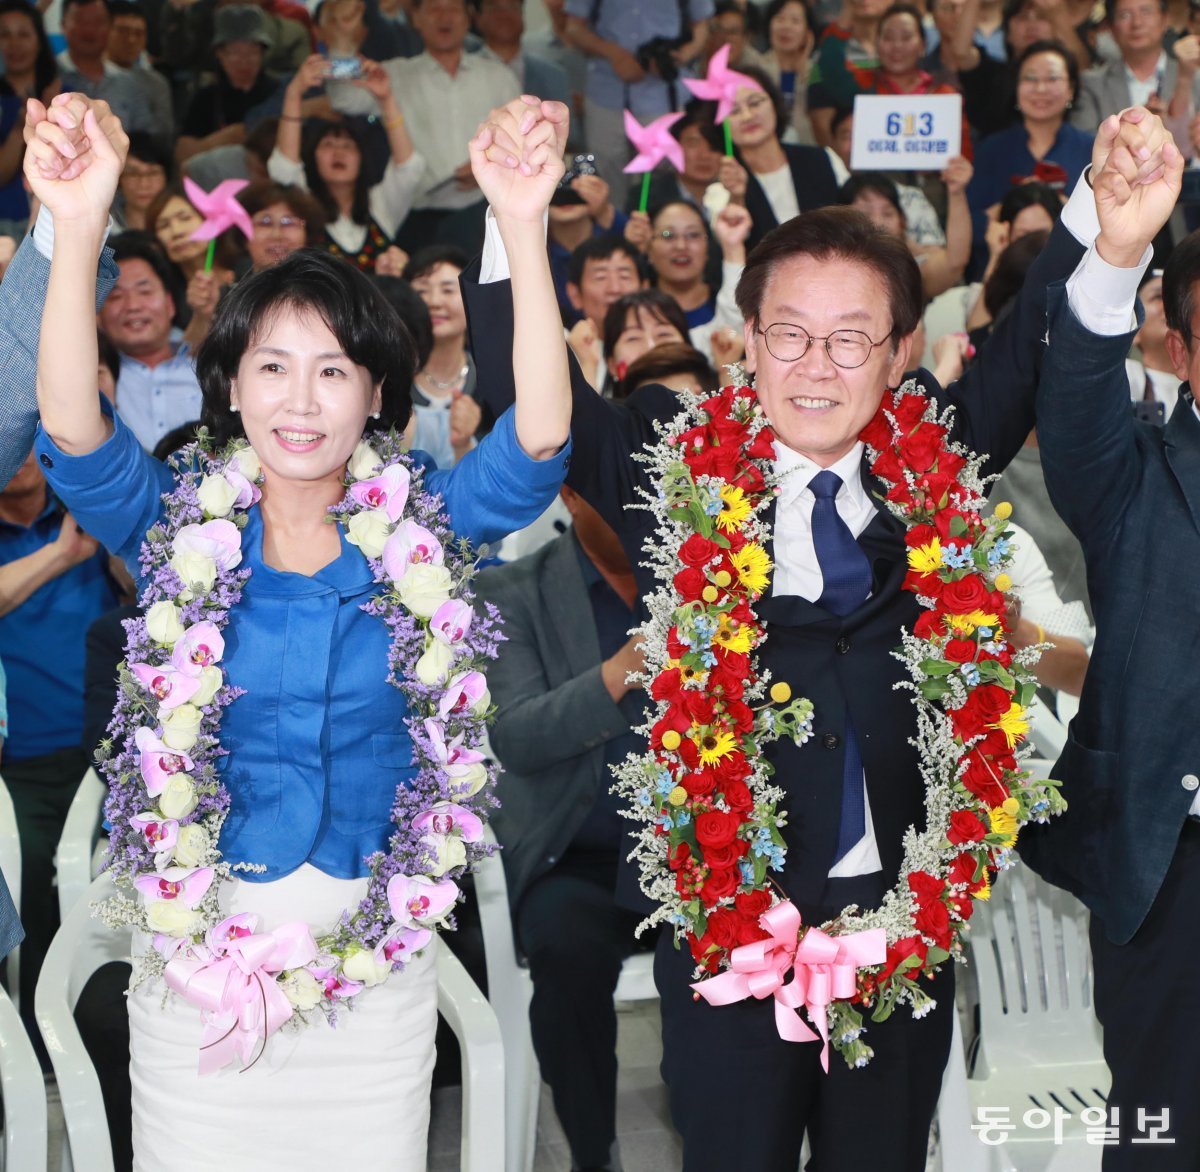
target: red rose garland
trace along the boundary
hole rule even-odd
[[[903,1002],[919,1017],[934,1005],[917,980],[961,952],[961,938],[976,899],[987,898],[991,874],[1007,865],[1020,826],[1064,808],[1053,782],[1034,782],[1019,766],[1037,651],[1014,653],[1008,638],[1004,593],[1010,586],[1006,505],[985,518],[979,458],[949,440],[948,422],[911,383],[884,395],[878,414],[861,434],[888,508],[906,523],[909,567],[905,584],[926,608],[896,653],[909,670],[926,791],[926,831],[909,834],[900,878],[879,909],[863,914],[852,908],[821,928],[800,924],[799,915],[768,872],[784,870],[782,790],[772,785],[764,745],[783,734],[802,742],[811,734],[811,704],[795,699],[781,711],[761,702],[768,683],[755,654],[767,635],[752,606],[769,585],[766,527],[759,516],[777,490],[772,481],[773,436],[749,387],[731,387],[685,410],[643,458],[663,490],[647,503],[661,522],[646,550],[662,585],[648,600],[651,618],[643,629],[650,691],[658,706],[648,730],[650,751],[617,767],[618,789],[634,803],[630,816],[644,823],[636,848],[644,890],[661,905],[646,923],[671,922],[697,961],[697,994],[715,1004],[771,994],[790,1009],[805,1008],[816,1035],[794,1014],[776,1015],[785,1038],[831,1042],[852,1066],[866,1064],[873,1052],[862,1039],[864,1008],[881,1021]],[[771,689],[771,701],[787,704],[791,690],[782,682]]]

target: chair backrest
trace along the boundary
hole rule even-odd
[[[19,910],[21,906],[21,891],[22,853],[14,807],[9,790],[0,776],[0,871],[8,887],[14,906]],[[9,952],[7,964],[7,983],[13,1003],[19,1007],[20,967],[20,947]]]
[[[66,915],[48,950],[39,977],[35,997],[35,1015],[56,1075],[75,1172],[113,1172],[114,1164],[100,1084],[72,1015],[83,989],[93,972],[110,961],[129,961],[131,937],[128,930],[115,931],[91,915],[91,904],[116,893],[111,877],[106,873],[95,879]]]
[[[4,1168],[9,1172],[39,1171],[47,1167],[47,1108],[44,1079],[37,1057],[15,1006],[4,990],[0,987],[0,1102],[3,1106],[4,1118],[3,1138]]]
[[[1071,1066],[1094,1061],[1101,1055],[1100,1030],[1093,1011],[1093,978],[1088,940],[1088,914],[1083,905],[1070,894],[1043,881],[1022,863],[1001,874],[989,900],[976,906],[970,934],[971,955],[979,985],[981,1051],[974,1077],[986,1077],[988,1072],[1023,1065]]]
[[[83,776],[70,806],[57,847],[56,859],[60,920],[65,920],[70,911],[87,890],[93,878],[93,854],[99,830],[106,788],[94,768],[89,768]]]

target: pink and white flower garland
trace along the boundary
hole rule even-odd
[[[223,916],[218,893],[233,871],[254,866],[221,862],[218,839],[231,799],[217,773],[221,712],[242,693],[226,675],[223,630],[251,573],[242,564],[241,534],[249,511],[259,500],[259,460],[244,442],[211,459],[195,445],[184,453],[175,490],[164,497],[165,518],[148,533],[141,555],[144,616],[130,620],[119,695],[102,766],[110,788],[105,812],[112,829],[107,864],[121,893],[100,907],[106,922],[152,932],[155,949],[138,958],[141,978],[162,974],[170,987],[201,1009],[205,1026],[199,1072],[256,1061],[272,1032],[319,1007],[332,1022],[340,1005],[404,967],[447,923],[460,894],[456,879],[486,853],[483,819],[495,773],[481,751],[490,698],[481,668],[501,641],[495,608],[477,611],[470,588],[474,560],[466,543],[452,538],[438,497],[421,491],[422,470],[401,453],[398,436],[380,434],[360,444],[348,465],[346,497],[331,512],[367,559],[379,588],[363,609],[386,623],[391,639],[385,675],[406,697],[416,776],[396,790],[389,850],[371,856],[367,896],[319,937],[302,921],[260,932],[255,914]]]

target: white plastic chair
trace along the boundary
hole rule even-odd
[[[0,1097],[4,1110],[3,1144],[0,1168],[8,1172],[41,1172],[47,1165],[47,1107],[44,1078],[37,1057],[15,1006],[4,990],[0,986]]]
[[[529,1008],[532,996],[532,980],[516,949],[503,865],[498,851],[481,864],[474,878],[485,949],[489,999],[497,1015],[503,1036],[507,1077],[505,1096],[506,1143],[505,1168],[510,1172],[530,1172],[534,1161],[541,1082],[529,1024]],[[658,999],[653,977],[653,955],[639,953],[625,960],[613,999],[617,1003]],[[490,826],[485,831],[488,842],[496,842]]]
[[[1087,1144],[1080,1110],[1104,1107],[1112,1080],[1103,1058],[1101,1029],[1093,1011],[1093,988],[1087,911],[1072,895],[1043,881],[1020,863],[1001,877],[990,900],[977,906],[970,936],[971,959],[979,985],[980,1035],[969,1083],[973,1119],[981,1122],[980,1110],[992,1108],[1014,1126],[1004,1143],[989,1148],[995,1172],[1033,1172],[1050,1168],[1099,1169],[1102,1147]],[[1024,1117],[1037,1109],[1054,1115],[1058,1108],[1070,1113],[1063,1123],[1062,1143],[1055,1143],[1054,1125],[1031,1126]],[[1051,763],[1039,762],[1033,767],[1044,770]]]
[[[106,788],[94,768],[89,768],[83,776],[68,811],[56,852],[56,867],[60,920],[64,920],[79,899],[84,895],[93,879],[99,872],[99,863],[103,856],[104,842],[100,833],[100,821]]]
[[[91,903],[110,897],[116,888],[107,872],[95,879],[69,910],[48,951],[37,986],[35,1004],[38,1024],[50,1055],[59,1087],[70,1152],[64,1155],[64,1170],[79,1172],[112,1172],[114,1164],[99,1080],[81,1039],[73,1014],[79,997],[90,976],[106,962],[129,959],[130,932],[112,930],[91,915]],[[463,1172],[503,1172],[504,1115],[503,1111],[504,1051],[497,1017],[456,957],[444,946],[438,953],[438,1007],[458,1039],[462,1050],[463,1088],[461,1166]]]
[[[7,787],[0,776],[0,870],[8,887],[14,906],[19,910],[21,906],[21,894],[22,854],[14,807]],[[20,946],[11,951],[7,960],[7,982],[12,1002],[19,1010]]]

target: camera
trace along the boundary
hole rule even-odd
[[[670,84],[679,78],[679,67],[673,56],[673,51],[681,47],[685,42],[683,38],[657,37],[636,48],[635,55],[638,63],[646,72],[655,74],[663,81]]]
[[[584,175],[596,175],[598,172],[593,154],[576,154],[573,159],[570,166],[565,172],[550,201],[552,206],[565,206],[581,204],[585,202],[581,196],[571,188],[574,179]]]

